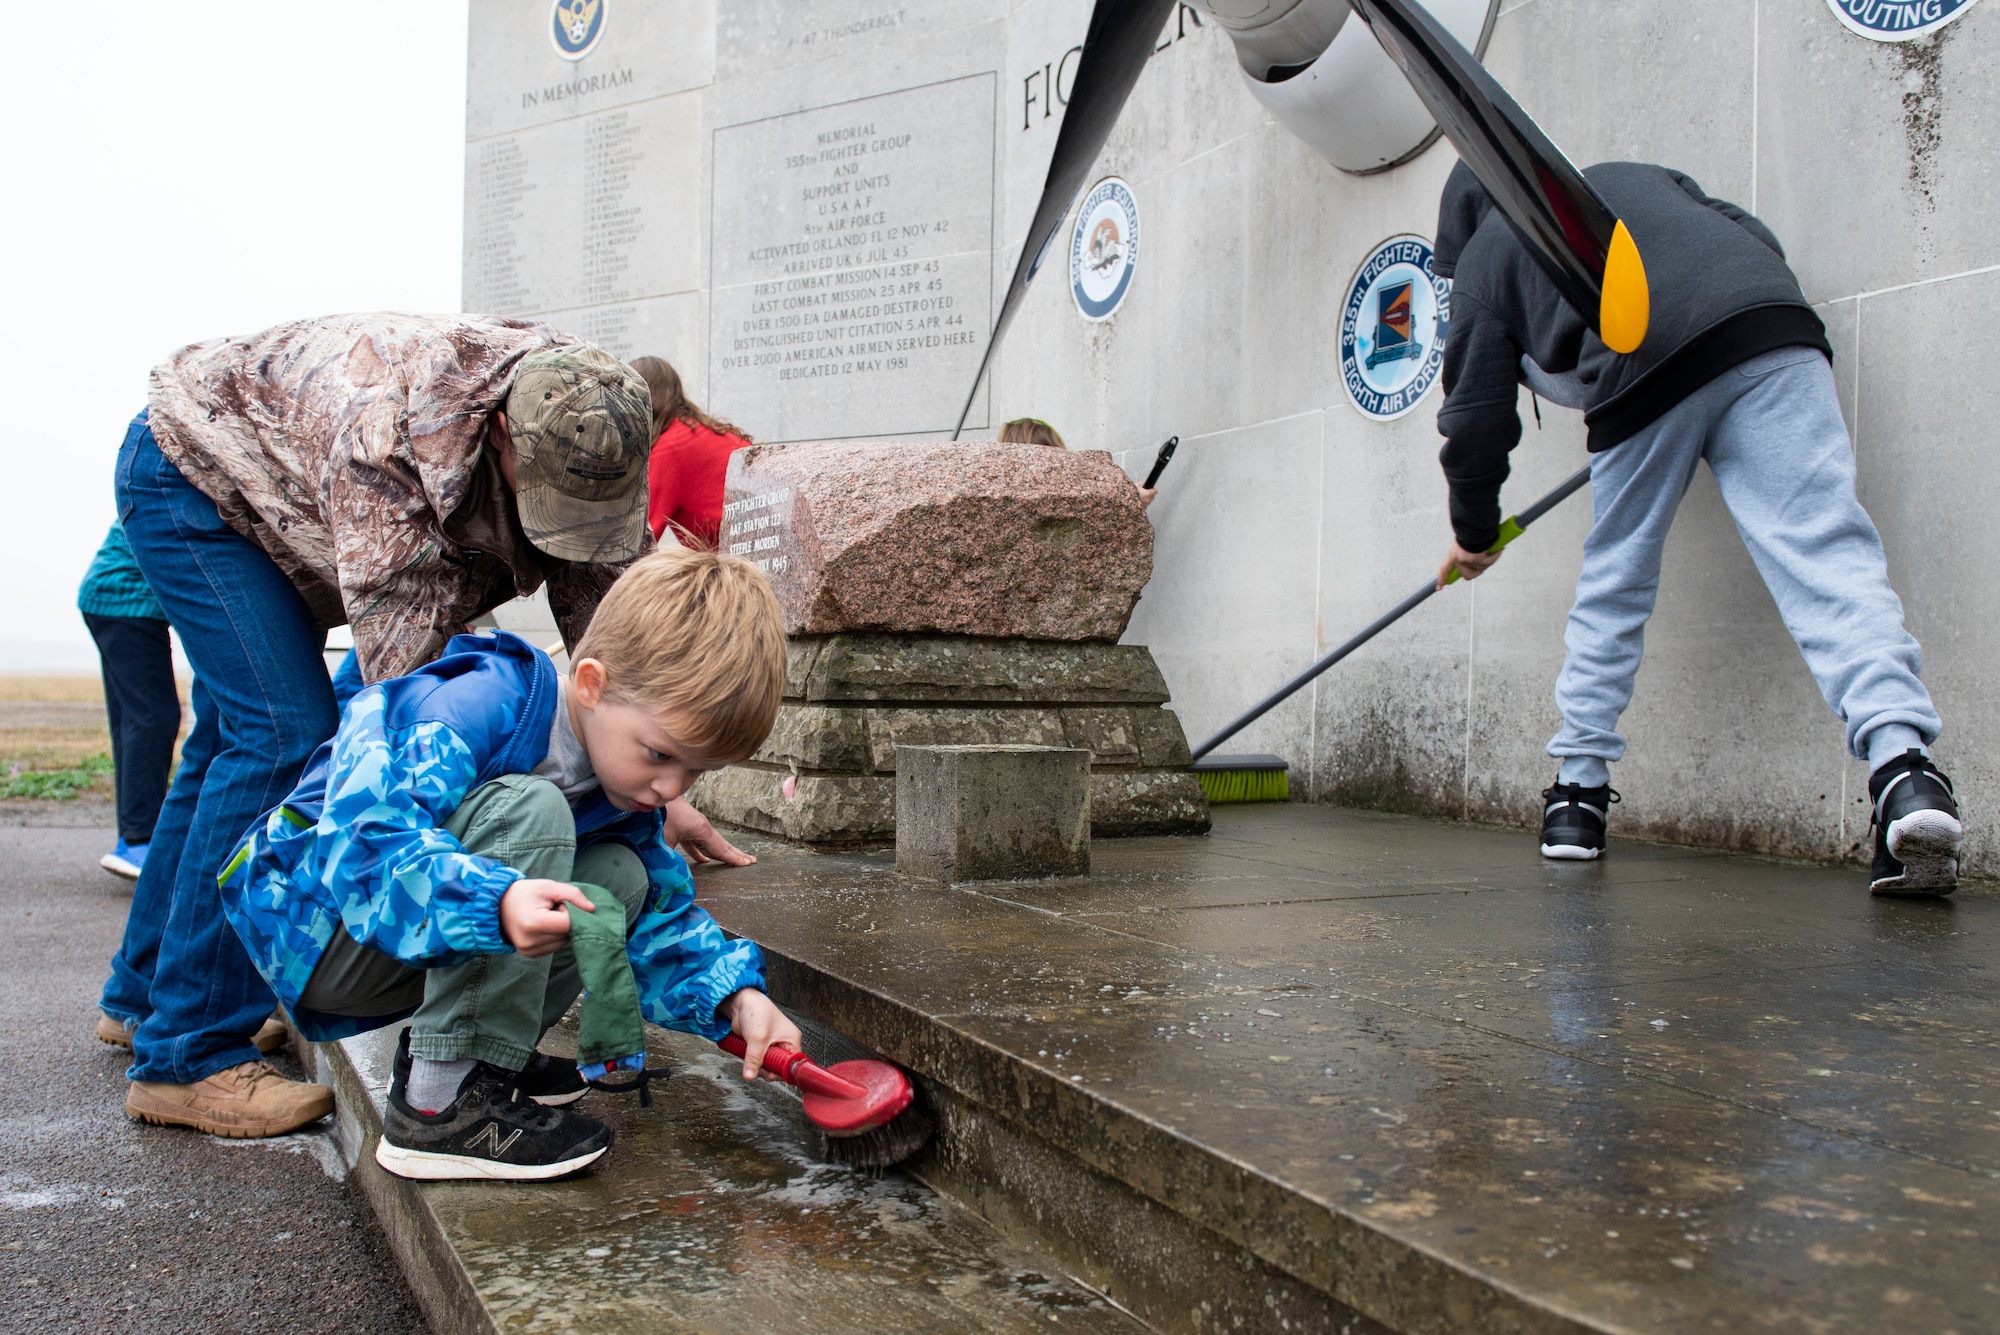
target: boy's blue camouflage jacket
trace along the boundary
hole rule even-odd
[[[404,1015],[357,1018],[304,1011],[298,1001],[332,935],[344,927],[354,939],[420,969],[460,964],[475,955],[511,952],[497,924],[499,899],[522,874],[493,860],[469,853],[441,826],[476,787],[502,775],[528,772],[544,758],[559,693],[557,672],[544,653],[512,634],[454,636],[442,657],[410,674],[363,689],[347,704],[337,734],[316,752],[291,795],[253,826],[219,878],[224,910],[254,962],[307,1038],[323,1042],[394,1022]],[[696,904],[685,860],[664,842],[661,812],[619,812],[596,790],[573,806],[579,847],[607,838],[631,845],[647,868],[653,889],[627,940],[643,1015],[658,1024],[719,1039],[730,1030],[715,1008],[739,988],[765,986],[762,951],[750,940],[730,940]]]

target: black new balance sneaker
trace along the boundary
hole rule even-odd
[[[1586,787],[1575,783],[1565,784],[1558,781],[1542,794],[1545,804],[1540,851],[1545,858],[1572,860],[1590,860],[1598,858],[1605,851],[1608,806],[1620,801],[1620,795],[1608,786]]]
[[[545,1106],[564,1106],[582,1098],[588,1089],[574,1061],[538,1052],[532,1054],[522,1070],[514,1074],[514,1081],[524,1095]]]
[[[1873,814],[1874,854],[1870,892],[1885,895],[1948,895],[1957,887],[1959,849],[1963,833],[1951,781],[1914,747],[1872,773],[1869,783]]]
[[[584,1114],[539,1105],[517,1088],[511,1074],[480,1062],[468,1073],[452,1106],[434,1115],[414,1110],[404,1101],[401,1081],[393,1085],[384,1113],[384,1129],[375,1154],[378,1164],[396,1176],[424,1180],[499,1180],[536,1181],[557,1178],[589,1166],[609,1149],[613,1135],[608,1127]]]
[[[563,1106],[580,1099],[589,1089],[573,1061],[537,1052],[531,1055],[527,1064],[522,1070],[513,1074],[514,1082],[522,1094],[545,1106]],[[410,1029],[406,1027],[401,1031],[392,1065],[392,1095],[406,1099],[407,1084],[411,1068]]]

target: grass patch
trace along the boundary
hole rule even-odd
[[[102,678],[97,674],[0,674],[0,701],[19,702],[46,702],[103,703]]]
[[[0,781],[0,799],[72,800],[97,787],[113,773],[112,759],[108,754],[99,753],[84,759],[74,767],[48,770],[22,770],[16,765]]]

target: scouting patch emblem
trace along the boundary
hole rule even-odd
[[[1960,17],[1975,0],[1828,0],[1829,7],[1842,24],[1860,36],[1883,42],[1903,42],[1929,33]]]

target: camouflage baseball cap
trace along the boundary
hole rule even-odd
[[[636,372],[608,354],[585,344],[550,347],[521,360],[504,406],[516,454],[518,510],[525,535],[539,550],[564,560],[599,563],[629,560],[640,552],[646,532],[647,464],[651,441],[651,410],[648,386]]]

